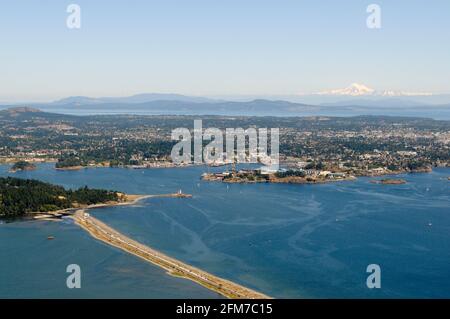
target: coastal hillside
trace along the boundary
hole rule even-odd
[[[14,217],[21,216],[31,212],[41,212],[54,211],[84,205],[88,205],[113,201],[118,201],[120,196],[117,192],[100,189],[93,189],[86,187],[80,188],[76,190],[67,190],[60,186],[47,183],[36,180],[7,177],[5,178],[0,178],[0,217]]]

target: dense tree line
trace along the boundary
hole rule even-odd
[[[100,189],[91,189],[86,186],[75,190],[67,190],[61,186],[54,185],[36,180],[7,177],[5,178],[0,178],[0,216],[5,217],[21,216],[29,212],[40,212],[51,211],[73,207],[76,204],[83,204],[87,205],[112,201],[116,201],[119,199],[117,192]]]
[[[11,168],[11,170],[14,171],[22,170],[33,169],[37,167],[33,164],[26,161],[17,161]]]
[[[58,159],[58,161],[55,165],[56,168],[62,168],[78,166],[82,166],[83,164],[82,160],[80,158],[72,156],[68,156],[68,157]]]
[[[275,173],[275,176],[279,178],[292,177],[305,177],[306,175],[304,171],[296,170],[286,170],[288,171],[279,172]]]

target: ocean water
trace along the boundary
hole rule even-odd
[[[443,107],[409,108],[407,112],[401,108],[392,109],[390,108],[357,108],[332,106],[334,107],[321,107],[317,110],[306,109],[308,110],[285,112],[279,112],[279,110],[243,110],[239,111],[227,110],[212,110],[206,113],[210,115],[231,116],[267,116],[286,117],[299,116],[303,117],[308,116],[325,116],[348,117],[364,115],[385,116],[395,116],[414,117],[431,118],[437,120],[450,120],[450,109]],[[81,116],[92,115],[121,115],[125,114],[142,115],[206,115],[204,110],[198,111],[194,109],[186,110],[187,109],[173,110],[155,110],[129,107],[103,108],[92,106],[80,108],[38,105],[37,108],[45,112],[65,114]],[[10,106],[0,106],[0,110],[5,109]]]
[[[134,256],[95,240],[89,234],[82,230],[69,219],[61,222],[17,222],[0,225],[0,298],[184,298],[220,298],[217,294],[189,281],[167,275],[162,269],[142,261]],[[71,264],[78,264],[81,269],[81,289],[67,289],[66,280],[70,274],[66,272],[66,267]],[[55,237],[54,241],[46,238],[50,235]]]
[[[370,178],[319,185],[227,184],[201,181],[200,176],[207,168],[202,167],[138,170],[115,168],[101,168],[76,171],[55,171],[50,164],[42,164],[37,171],[14,173],[16,177],[35,178],[70,187],[89,186],[113,189],[133,194],[152,194],[171,193],[180,189],[195,196],[190,199],[163,198],[142,200],[138,205],[97,209],[92,214],[129,236],[169,255],[218,275],[279,298],[450,298],[450,180],[450,168],[439,168],[428,174],[407,174],[400,176],[408,182],[403,185],[380,185],[370,183]],[[99,282],[121,289],[121,295],[140,297],[173,297],[184,295],[191,297],[216,296],[204,289],[185,280],[168,276],[155,267],[127,254],[92,239],[75,225],[64,221],[59,223],[31,222],[0,225],[0,296],[23,295],[26,288],[30,296],[45,297],[56,289],[63,289],[61,297],[70,297],[74,293],[87,297],[107,297],[111,291],[98,286]],[[85,286],[78,292],[72,292],[65,288],[65,270],[59,266],[69,263],[73,256],[81,256],[86,268]],[[366,285],[368,264],[378,264],[381,268],[381,289],[369,289]],[[30,267],[38,267],[42,282],[48,280],[43,290],[33,281],[24,283],[23,276],[38,279],[30,273]],[[0,166],[0,175],[7,175],[7,166]],[[47,234],[57,234],[54,241],[46,241]],[[53,244],[59,249],[49,249]]]

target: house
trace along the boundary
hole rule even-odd
[[[320,171],[319,174],[319,176],[326,176],[332,173],[329,171]]]
[[[337,172],[335,173],[331,173],[327,175],[327,177],[332,178],[345,178],[346,176],[346,174],[345,173]]]

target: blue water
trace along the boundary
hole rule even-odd
[[[418,117],[427,118],[431,118],[437,120],[450,120],[450,108],[440,107],[410,108],[406,111],[400,108],[395,109],[385,108],[342,108],[335,106],[331,107],[321,107],[316,110],[307,109],[299,111],[281,112],[278,110],[243,110],[239,111],[227,110],[211,110],[206,113],[210,115],[231,116],[269,116],[288,117],[299,116],[303,117],[312,116],[323,116],[350,117],[363,115],[386,116]],[[181,109],[177,111],[167,110],[155,110],[129,107],[115,108],[97,108],[93,106],[82,108],[73,108],[53,106],[48,107],[40,105],[36,107],[46,112],[83,116],[88,115],[121,115],[125,114],[142,115],[205,115],[205,111],[192,109]],[[0,110],[8,108],[10,106],[0,106]]]
[[[66,220],[62,222],[19,222],[0,225],[0,298],[190,298],[199,296],[201,298],[218,298],[218,295],[192,282],[169,276],[162,270],[120,250],[106,245],[93,239],[70,220]],[[78,264],[81,269],[81,289],[68,289],[66,285],[67,276],[66,267],[71,264]],[[49,235],[55,236],[55,240],[46,240]]]
[[[191,199],[147,199],[134,206],[97,209],[93,214],[122,232],[165,253],[218,275],[256,289],[275,297],[305,297],[309,298],[350,297],[374,298],[383,297],[419,298],[450,297],[450,183],[447,179],[450,169],[435,169],[433,173],[401,175],[408,183],[401,185],[381,185],[369,183],[370,178],[360,178],[356,181],[317,185],[279,185],[275,184],[231,185],[200,181],[199,176],[206,168],[200,167],[176,169],[132,170],[116,168],[89,169],[78,171],[55,171],[50,164],[43,164],[36,171],[15,173],[17,177],[37,178],[70,187],[88,186],[109,188],[129,193],[152,194],[173,192],[180,189],[195,196]],[[63,246],[73,254],[82,252],[93,281],[111,281],[133,296],[147,297],[183,294],[193,297],[200,297],[207,292],[193,284],[182,286],[186,281],[163,275],[145,262],[97,242],[72,225],[63,223],[41,224],[36,222],[8,224],[10,234],[5,235],[5,225],[0,225],[1,246],[6,235],[9,239],[9,245],[14,244],[12,238],[16,238],[20,254],[25,261],[11,264],[10,260],[15,250],[11,247],[6,257],[2,246],[0,262],[0,276],[6,276],[10,286],[17,285],[16,294],[20,294],[23,284],[17,274],[28,272],[28,264],[39,263],[41,254],[50,258],[62,258],[57,251],[48,250],[48,245],[59,245],[57,241],[45,241],[48,232],[37,235],[42,227],[53,227],[59,229],[58,238],[70,234]],[[125,272],[130,278],[113,271],[100,275],[95,269],[98,265],[96,249],[102,250],[104,255],[114,254],[122,267],[148,267],[147,272],[136,278],[129,272]],[[377,263],[381,268],[381,289],[368,289],[366,285],[366,266]],[[152,277],[164,283],[164,292],[151,290],[143,281]],[[87,283],[80,293],[87,297],[103,296],[100,288],[89,288]],[[48,291],[41,291],[28,282],[33,296],[45,296]],[[45,245],[24,244],[38,236]],[[11,292],[0,285],[0,297]],[[100,264],[106,268],[113,264],[108,260]],[[84,244],[85,250],[73,248]],[[48,273],[56,273],[55,269],[49,267]],[[7,174],[3,165],[1,174]],[[67,264],[67,259],[59,264]],[[172,291],[174,285],[178,291]]]

